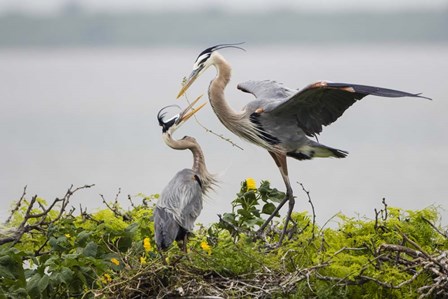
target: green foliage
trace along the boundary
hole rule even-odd
[[[447,263],[442,254],[448,252],[448,238],[441,233],[437,208],[431,207],[414,212],[386,206],[375,212],[373,219],[361,219],[338,215],[338,226],[334,228],[319,227],[307,212],[293,213],[291,231],[281,247],[273,246],[283,225],[282,220],[267,231],[265,237],[259,238],[255,232],[263,222],[263,215],[269,216],[284,195],[264,180],[257,189],[248,181],[244,181],[232,204],[232,211],[223,215],[221,221],[206,227],[200,225],[188,242],[188,252],[184,253],[175,244],[161,257],[154,244],[153,205],[158,196],[141,196],[142,205],[132,205],[132,209],[125,211],[116,202],[105,209],[90,214],[83,211],[78,217],[66,212],[58,219],[58,211],[50,211],[43,222],[38,217],[30,219],[30,223],[47,223],[45,228],[32,230],[23,234],[17,242],[6,242],[0,245],[0,298],[107,298],[111,297],[130,298],[141,296],[219,295],[227,297],[353,298],[417,298],[421,296],[434,296],[435,292],[425,287],[432,286],[443,294],[448,293],[447,285],[437,284],[436,260]],[[30,201],[23,201],[23,205],[13,214],[10,224],[18,228],[26,218]],[[33,213],[40,214],[41,210],[32,208]],[[40,205],[46,207],[47,203],[40,199]],[[442,268],[437,270],[446,276]]]
[[[47,231],[35,232],[22,235],[21,240],[12,246],[7,243],[0,246],[0,298],[54,298],[77,297],[94,298],[92,290],[103,287],[102,277],[106,274],[113,276],[114,272],[121,271],[125,266],[122,260],[126,254],[133,253],[145,256],[145,251],[142,245],[143,237],[153,239],[153,225],[149,223],[152,216],[152,207],[142,205],[129,212],[126,217],[119,215],[108,209],[102,210],[92,214],[84,214],[77,216],[68,215],[49,225]],[[17,225],[24,219],[29,203],[25,201],[23,206],[14,214],[11,223]],[[47,217],[55,217],[55,211],[51,211]],[[46,205],[45,201],[41,201],[40,205]],[[116,265],[113,260],[117,261]]]
[[[248,180],[242,182],[240,191],[237,195],[237,197],[232,203],[232,212],[223,214],[219,227],[228,230],[234,237],[241,231],[250,231],[260,226],[265,222],[261,214],[270,215],[274,212],[276,207],[275,203],[279,203],[285,198],[285,194],[279,191],[275,188],[271,188],[269,181],[262,181],[259,188],[248,188]],[[277,213],[276,217],[280,217]]]

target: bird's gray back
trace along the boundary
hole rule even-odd
[[[257,124],[262,130],[261,136],[272,145],[277,145],[282,147],[284,151],[290,151],[295,149],[300,146],[308,144],[309,140],[301,128],[297,124],[297,120],[293,117],[287,118],[270,114],[268,113],[292,97],[298,90],[289,88],[277,82],[269,80],[261,81],[249,81],[238,84],[238,88],[244,92],[250,93],[254,95],[256,99],[248,103],[244,108],[245,113],[249,114],[252,122]]]
[[[179,171],[162,191],[161,196],[157,202],[157,207],[162,208],[171,213],[172,213],[174,218],[181,227],[188,231],[193,231],[194,223],[201,211],[203,206],[202,191],[200,179],[192,169],[184,169]]]

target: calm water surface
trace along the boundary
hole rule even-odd
[[[1,206],[0,219],[5,219],[12,201],[19,198],[26,184],[29,196],[36,194],[48,200],[63,195],[70,185],[96,184],[93,189],[82,191],[72,198],[72,204],[77,207],[81,204],[93,210],[103,207],[99,193],[112,201],[121,187],[120,201],[127,207],[127,195],[159,193],[175,172],[192,164],[191,153],[171,150],[161,141],[161,131],[156,119],[156,112],[165,105],[184,102],[175,100],[182,78],[189,74],[194,60],[201,49],[154,48],[144,49],[0,50],[0,200]],[[366,98],[349,109],[337,122],[326,128],[319,138],[323,144],[349,151],[347,159],[324,159],[302,162],[289,160],[290,175],[297,198],[295,211],[311,210],[297,182],[302,182],[311,192],[319,223],[323,223],[336,213],[373,217],[373,208],[381,208],[381,199],[385,197],[389,205],[410,209],[420,209],[432,205],[447,208],[448,143],[447,139],[448,117],[448,46],[391,45],[365,46],[260,47],[247,45],[247,53],[229,49],[222,53],[233,66],[233,77],[226,95],[234,108],[239,109],[253,98],[236,90],[237,82],[253,79],[274,79],[290,87],[299,88],[319,79],[367,84],[423,93],[435,100],[405,98],[401,99]],[[230,138],[245,149],[240,150],[206,132],[192,120],[177,132],[179,138],[188,134],[196,137],[203,147],[209,171],[220,174],[221,187],[207,199],[199,222],[206,223],[217,220],[216,214],[228,211],[242,180],[251,176],[258,181],[268,179],[273,186],[283,189],[283,183],[274,163],[265,151],[238,139],[222,126],[208,105],[198,116],[203,125]],[[189,90],[190,99],[205,92],[215,71],[210,70]],[[448,224],[445,210],[443,223]]]

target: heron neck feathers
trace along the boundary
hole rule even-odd
[[[270,147],[263,139],[259,137],[259,128],[251,122],[249,117],[250,111],[245,111],[237,112],[230,106],[225,98],[224,91],[230,80],[231,76],[231,67],[227,61],[218,53],[214,51],[213,64],[217,71],[217,75],[211,82],[209,88],[209,100],[214,111],[218,118],[225,127],[238,136],[251,142],[266,148]]]
[[[182,139],[177,140],[172,138],[170,134],[165,136],[165,141],[167,145],[174,149],[179,150],[183,150],[188,149],[192,152],[193,158],[193,164],[192,169],[200,178],[202,183],[202,187],[203,193],[207,193],[214,185],[216,185],[217,181],[214,175],[209,173],[206,167],[204,155],[200,146],[193,137],[185,137]]]

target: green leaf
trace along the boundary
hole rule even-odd
[[[47,266],[51,268],[55,267],[61,260],[59,256],[53,255],[55,256],[52,256],[44,262],[44,266]]]
[[[64,236],[62,236],[58,238],[52,237],[50,238],[48,243],[52,248],[53,250],[61,252],[66,250],[67,242],[67,238]]]
[[[265,214],[271,215],[275,210],[276,208],[274,204],[270,203],[266,203],[263,207],[262,209],[262,213]]]
[[[15,279],[15,277],[12,273],[8,268],[1,265],[0,266],[0,277],[8,278],[11,279]]]
[[[66,267],[63,267],[59,273],[61,282],[66,283],[68,285],[71,281],[73,277],[74,273],[72,270]]]
[[[226,221],[231,223],[235,223],[235,214],[233,213],[224,213],[222,217],[222,219]]]
[[[93,232],[87,231],[82,231],[77,235],[75,243],[78,246],[84,246],[87,242],[88,238],[92,235]]]
[[[95,242],[91,241],[86,246],[83,251],[83,255],[90,257],[95,257],[97,253],[98,247],[98,246]]]
[[[45,275],[44,274],[40,280],[39,279],[38,286],[40,293],[43,293],[47,287],[49,283],[49,276]]]
[[[134,236],[138,230],[139,224],[137,223],[133,223],[131,224],[127,227],[126,227],[125,231],[125,235],[130,236]]]
[[[28,281],[27,284],[26,289],[31,298],[40,298],[40,295],[41,293],[39,289],[39,283],[41,279],[41,275],[39,273],[35,273]]]
[[[269,195],[271,201],[279,203],[283,201],[286,195],[285,193],[280,191],[276,189],[273,189]]]
[[[88,276],[88,270],[90,270],[90,269],[82,266],[80,271],[76,271],[76,276],[78,279],[80,283],[81,281],[83,285],[87,285],[87,279],[85,275],[86,273]]]
[[[249,219],[253,218],[252,217],[251,213],[244,209],[238,209],[237,212],[239,214],[244,218]]]
[[[69,254],[63,255],[63,261],[62,261],[64,266],[70,267],[74,267],[79,265],[79,260],[81,255],[82,256],[81,252],[80,254]]]
[[[13,279],[17,280],[17,283],[20,283],[21,286],[25,286],[26,282],[25,281],[25,275],[23,267],[23,260],[22,262],[23,253],[14,248],[2,252],[3,256],[0,256],[0,265],[3,269],[3,274],[6,275],[12,274]]]
[[[254,227],[256,225],[261,225],[265,222],[262,219],[258,218],[256,219],[251,219],[246,221],[245,223],[246,223],[248,227]]]

